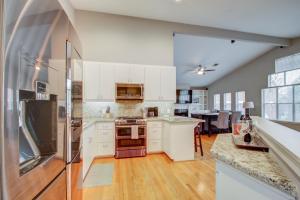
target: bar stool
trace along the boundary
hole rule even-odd
[[[201,127],[203,122],[200,122],[194,129],[194,142],[195,152],[197,152],[197,146],[198,148],[197,141],[197,134],[199,138],[199,140],[201,156],[203,156],[203,150],[201,136],[201,132],[202,128]]]

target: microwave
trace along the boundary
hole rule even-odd
[[[144,85],[142,84],[132,84],[116,83],[116,101],[119,102],[125,102],[129,101],[136,102],[142,102],[144,99]]]

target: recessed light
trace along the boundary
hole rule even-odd
[[[183,1],[181,0],[174,0],[176,4],[177,3],[181,3]]]

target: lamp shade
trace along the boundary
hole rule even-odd
[[[244,102],[243,104],[243,108],[247,109],[252,108],[254,108],[254,104],[251,100],[250,102]]]

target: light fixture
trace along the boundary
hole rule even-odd
[[[183,1],[181,0],[174,0],[176,4],[177,3],[181,3]]]
[[[198,71],[197,74],[200,75],[204,75],[204,70],[202,69]]]

